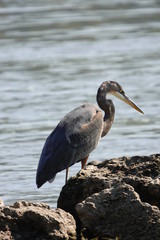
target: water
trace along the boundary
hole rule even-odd
[[[160,104],[159,100],[160,88],[160,16],[159,12],[160,2],[152,0],[148,1],[122,1],[118,0],[110,1],[101,0],[97,1],[76,1],[52,0],[42,1],[0,0],[0,7],[0,196],[6,204],[12,204],[14,201],[24,199],[32,201],[43,201],[55,207],[60,190],[64,184],[65,172],[58,174],[53,184],[46,183],[41,189],[36,189],[35,180],[36,170],[42,147],[46,138],[62,117],[71,110],[85,102],[96,104],[95,96],[97,89],[102,81],[115,80],[121,84],[126,92],[144,111],[145,115],[140,114],[118,100],[114,99],[116,110],[116,115],[113,127],[107,136],[103,138],[97,148],[90,156],[89,161],[94,160],[101,161],[105,159],[122,156],[145,155],[159,152],[160,140]],[[76,164],[70,170],[70,177],[80,170],[80,164]]]

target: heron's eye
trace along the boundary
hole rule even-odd
[[[124,94],[124,91],[121,89],[118,91],[123,94]]]

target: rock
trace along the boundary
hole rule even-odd
[[[138,195],[131,186],[124,183],[117,183],[111,188],[103,190],[101,192],[93,194],[91,197],[86,198],[86,200],[76,205],[76,209],[79,217],[82,223],[82,227],[87,229],[88,231],[87,235],[89,235],[92,237],[106,237],[122,239],[128,239],[133,240],[137,239],[145,240],[156,239],[160,239],[160,210],[156,206],[152,206],[147,203],[142,203]]]
[[[80,232],[86,234],[86,238],[97,237],[119,237],[119,239],[128,240],[150,239],[159,240],[160,238],[160,214],[159,210],[160,206],[160,154],[148,156],[123,157],[116,159],[107,160],[101,163],[93,162],[89,164],[74,177],[69,180],[62,190],[58,202],[58,206],[66,211],[70,212],[76,218]]]
[[[22,201],[14,203],[13,206],[5,206],[0,199],[0,240],[33,240],[68,239],[72,240],[79,239],[87,240],[91,239],[98,240],[102,239],[107,240],[111,239],[124,240],[148,240],[152,239],[156,240],[160,240],[160,154],[148,156],[124,157],[116,159],[107,160],[101,163],[95,162],[90,163],[74,177],[72,177],[62,189],[58,202],[58,208],[54,210],[45,204]]]
[[[42,239],[46,240],[53,239],[72,239],[72,240],[76,239],[76,224],[74,218],[68,213],[61,209],[57,209],[55,210],[51,209],[48,205],[44,204],[40,204],[23,201],[19,202],[15,202],[13,206],[4,206],[0,208],[0,239],[4,239],[9,240],[10,239],[22,240],[33,239],[38,240]]]

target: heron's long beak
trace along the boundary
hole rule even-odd
[[[132,107],[139,112],[143,114],[144,114],[142,110],[128,97],[123,93],[121,93],[117,91],[116,92],[112,92],[112,94],[124,102]]]

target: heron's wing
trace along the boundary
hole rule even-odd
[[[90,153],[96,146],[101,136],[103,123],[103,119],[101,111],[97,110],[93,105],[84,104],[71,112],[64,117],[52,133],[48,137],[44,146],[40,159],[37,171],[37,176],[36,180],[38,186],[40,186],[47,181],[53,179],[56,173],[61,171],[74,164],[74,163],[79,161],[90,154]]]
[[[72,163],[71,161],[70,164],[71,165],[80,160],[81,160],[86,157],[94,150],[98,143],[101,137],[101,135],[103,128],[103,119],[102,112],[97,110],[93,113],[91,120],[85,123],[84,123],[77,128],[68,136],[70,144],[75,151],[75,155]]]
[[[58,126],[57,126],[55,130],[50,134],[46,140],[45,144],[43,148],[39,162],[37,171],[36,182],[39,187],[47,181],[51,180],[55,177],[56,173],[67,168],[69,160],[72,159],[73,155],[74,155],[74,151],[71,151],[69,144],[65,135],[65,128]]]

